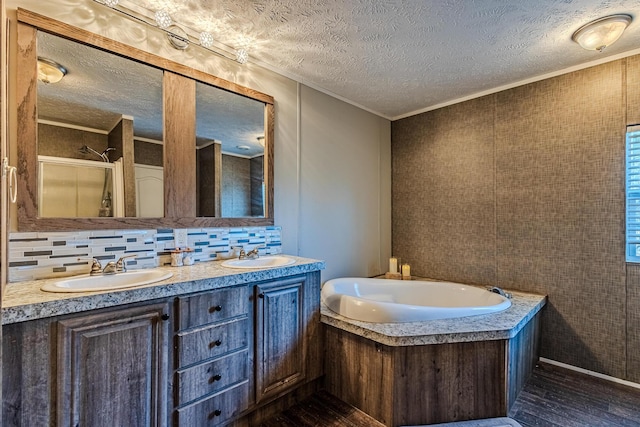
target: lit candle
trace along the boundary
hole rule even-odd
[[[389,272],[392,273],[398,273],[398,262],[396,257],[391,257],[389,260]]]
[[[411,275],[410,272],[410,265],[408,264],[403,264],[402,267],[402,275],[403,277],[407,277]]]

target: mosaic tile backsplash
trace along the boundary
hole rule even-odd
[[[88,273],[92,258],[99,260],[103,265],[110,261],[114,261],[125,255],[138,255],[125,261],[128,269],[149,268],[171,264],[170,251],[176,249],[173,229],[149,229],[147,230],[114,230],[98,231],[9,233],[9,282],[15,282]],[[281,227],[275,226],[261,227],[231,228],[209,228],[187,229],[187,247],[193,249],[194,262],[201,262],[229,258],[237,255],[232,247],[241,246],[248,250],[258,247],[261,255],[276,254],[281,253]]]

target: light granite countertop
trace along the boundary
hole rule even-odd
[[[196,292],[274,279],[325,269],[324,261],[286,255],[296,260],[295,264],[281,267],[243,270],[223,267],[220,261],[197,263],[193,266],[175,267],[157,267],[157,269],[173,273],[173,276],[165,280],[141,286],[109,291],[62,293],[45,292],[40,289],[44,284],[60,280],[59,278],[19,282],[7,284],[2,303],[2,325],[102,308],[169,297]]]
[[[373,323],[354,320],[338,314],[321,303],[321,319],[323,323],[352,333],[388,346],[405,346],[450,343],[509,339],[514,337],[542,308],[546,303],[546,296],[512,291],[504,289],[512,294],[511,307],[501,312],[490,314],[464,317],[460,318],[400,323]]]

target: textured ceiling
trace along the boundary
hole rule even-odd
[[[311,86],[336,95],[388,118],[395,118],[450,101],[508,85],[640,48],[640,0],[618,0],[216,0],[122,0],[152,10],[167,9],[174,21],[198,31],[211,31],[218,40],[232,46],[249,46],[251,58]],[[571,40],[573,31],[591,20],[614,13],[630,13],[635,19],[620,40],[602,53],[585,51]]]

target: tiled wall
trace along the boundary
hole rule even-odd
[[[629,378],[634,381],[640,383],[640,264],[627,264],[627,303],[626,307],[627,315],[627,370]],[[633,125],[640,124],[640,55],[627,59],[627,125]]]
[[[104,264],[125,255],[138,255],[135,259],[127,259],[127,269],[146,268],[170,264],[170,251],[175,249],[174,231],[170,229],[154,229],[150,230],[120,230],[98,231],[9,233],[9,282],[16,282],[50,277],[76,275],[89,272],[90,258],[95,258]],[[281,227],[270,226],[266,227],[187,229],[188,247],[194,250],[194,258],[197,263],[230,257],[234,255],[231,247],[240,245],[250,250],[257,246],[265,247],[259,250],[260,254],[276,254],[281,252]]]
[[[627,310],[640,307],[639,292],[629,292],[624,253],[624,147],[627,112],[625,102],[632,89],[627,63],[637,59],[629,58],[523,86],[394,122],[392,128],[393,253],[410,263],[416,275],[479,284],[493,284],[507,288],[549,294],[549,303],[543,315],[542,356],[612,376],[639,381],[640,343],[637,331],[638,315],[627,315]],[[639,283],[639,273],[628,277]]]

